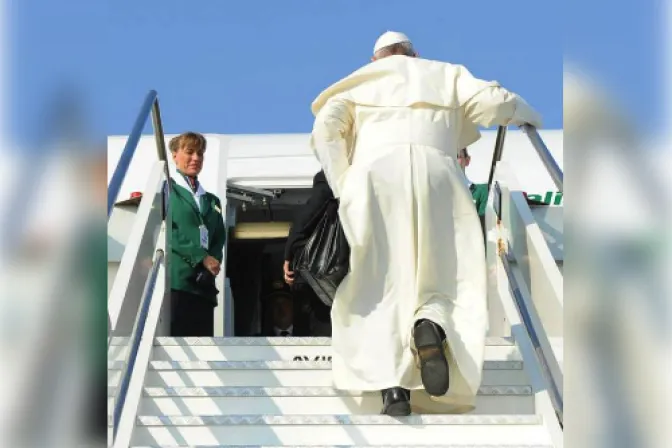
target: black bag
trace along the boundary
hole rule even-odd
[[[326,202],[321,212],[316,215],[313,222],[309,224],[309,228],[314,228],[311,235],[295,253],[292,263],[292,270],[297,274],[311,287],[322,302],[328,306],[332,305],[336,291],[341,282],[348,273],[349,265],[350,248],[342,228],[338,212],[338,199],[333,199]]]
[[[195,268],[195,272],[192,278],[194,283],[202,292],[207,294],[216,296],[219,292],[215,284],[215,277],[204,265],[200,264]]]

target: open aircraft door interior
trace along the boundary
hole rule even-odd
[[[223,263],[225,274],[219,276],[218,281],[221,285],[222,311],[217,313],[215,324],[215,336],[256,336],[262,332],[267,311],[263,303],[263,297],[271,292],[273,282],[277,284],[281,277],[284,246],[291,223],[291,216],[281,202],[282,190],[262,189],[240,185],[230,180],[226,180],[224,187],[226,194],[219,197],[226,198],[226,220],[228,234]],[[220,169],[224,169],[224,161],[220,160]],[[217,318],[222,320],[221,326],[217,327]]]

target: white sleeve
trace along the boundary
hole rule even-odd
[[[465,116],[468,121],[486,127],[530,124],[538,128],[542,127],[542,119],[539,113],[534,110],[522,97],[499,86],[492,86],[486,88],[475,95],[469,100],[464,105]]]
[[[351,140],[351,135],[354,118],[354,105],[346,100],[332,97],[317,114],[315,120],[311,137],[311,146],[325,173],[326,179],[336,198],[340,197],[339,181],[349,167],[348,150],[348,145]]]

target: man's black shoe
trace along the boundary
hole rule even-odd
[[[445,356],[443,344],[445,338],[445,334],[440,326],[428,320],[423,319],[417,322],[415,326],[413,336],[420,363],[421,375],[423,385],[428,394],[432,396],[441,396],[445,395],[449,388],[449,373],[447,360]]]
[[[381,391],[383,402],[382,414],[393,416],[407,416],[411,414],[410,397],[410,391],[399,387],[395,387],[393,388],[385,389]]]

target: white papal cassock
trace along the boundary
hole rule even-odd
[[[540,117],[524,100],[495,83],[477,79],[463,66],[403,56],[390,56],[367,65],[321,93],[311,107],[316,117],[311,143],[335,195],[340,198],[340,215],[345,233],[351,247],[350,272],[338,289],[332,309],[333,378],[336,388],[351,390],[377,390],[399,386],[410,389],[423,388],[412,350],[412,326],[417,319],[427,318],[441,325],[446,333],[451,388],[442,400],[456,405],[470,407],[480,384],[488,320],[486,302],[486,274],[484,248],[480,224],[465,178],[456,160],[457,151],[480,139],[477,125],[486,126],[530,123],[540,127]]]

